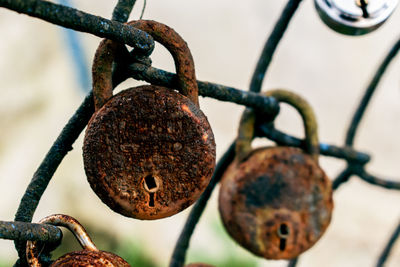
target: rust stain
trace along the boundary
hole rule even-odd
[[[222,220],[229,234],[241,245],[256,255],[269,259],[293,259],[314,245],[325,231],[331,220],[333,206],[331,185],[330,181],[313,157],[297,148],[287,147],[269,147],[254,150],[244,162],[235,161],[228,169],[223,176],[220,189],[219,200],[219,208]]]
[[[91,187],[103,202],[113,210],[125,216],[141,219],[158,219],[176,214],[196,201],[210,181],[215,165],[215,142],[211,128],[206,117],[199,108],[197,83],[195,75],[193,59],[185,41],[172,29],[158,22],[141,20],[130,22],[128,24],[145,31],[167,48],[174,58],[178,75],[180,94],[168,88],[150,85],[127,89],[110,98],[111,93],[110,82],[113,57],[117,54],[118,46],[109,40],[101,43],[96,54],[93,69],[94,84],[93,88],[96,111],[89,122],[85,135],[83,154],[85,171]],[[101,80],[107,80],[105,84],[101,84]]]

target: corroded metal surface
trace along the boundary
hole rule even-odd
[[[91,187],[102,200],[106,204],[115,211],[127,216],[142,219],[157,219],[172,215],[184,209],[190,205],[198,198],[209,182],[215,163],[215,145],[214,138],[206,118],[200,110],[186,97],[176,92],[166,88],[154,86],[142,86],[123,91],[115,96],[101,108],[91,120],[86,132],[83,150],[85,170]]]
[[[125,260],[118,256],[114,254],[108,252],[102,251],[98,251],[82,250],[80,251],[72,252],[65,255],[56,260],[50,267],[58,267],[74,266],[81,267],[79,266],[106,267],[131,267]]]
[[[236,161],[228,169],[222,179],[219,198],[219,209],[225,227],[231,236],[241,245],[255,254],[270,259],[291,259],[308,249],[319,239],[326,229],[330,222],[333,205],[330,181],[314,159],[309,155],[296,148],[286,147],[257,148],[249,155],[248,159],[240,163]]]
[[[46,217],[38,222],[42,224],[49,224],[57,226],[62,226],[68,228],[75,236],[84,249],[85,250],[69,253],[61,257],[49,266],[105,266],[126,267],[130,266],[125,260],[114,254],[98,250],[82,225],[74,218],[70,216],[62,214],[55,214]],[[32,267],[40,267],[44,265],[39,261],[39,256],[43,249],[43,244],[39,245],[39,243],[28,241],[26,247],[26,257],[28,265]]]
[[[158,219],[173,215],[191,205],[200,195],[209,183],[215,164],[215,143],[212,131],[207,119],[198,107],[198,89],[195,75],[193,59],[185,41],[172,29],[157,21],[132,21],[128,24],[146,31],[167,48],[174,58],[178,77],[180,94],[171,89],[157,86],[142,86],[126,90],[111,98],[112,92],[112,62],[120,50],[120,44],[107,40],[103,41],[96,52],[93,67],[93,91],[96,113],[92,116],[86,132],[83,151],[85,169],[90,185],[103,202],[115,211],[126,216],[142,219]]]

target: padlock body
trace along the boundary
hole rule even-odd
[[[146,85],[125,90],[114,96],[100,109],[92,117],[87,127],[83,149],[84,164],[88,180],[92,188],[102,201],[115,211],[126,216],[141,219],[158,219],[173,215],[191,205],[200,195],[208,184],[215,166],[215,144],[214,137],[207,119],[200,109],[186,97],[171,89],[150,85]]]
[[[50,267],[69,267],[67,266],[76,267],[84,267],[88,266],[95,267],[131,267],[125,260],[118,256],[114,254],[107,252],[103,251],[99,251],[81,250],[82,251],[77,251],[69,253],[61,257],[51,264]]]
[[[331,185],[330,181],[314,159],[297,148],[289,147],[269,147],[254,150],[243,162],[234,161],[224,174],[221,183],[219,198],[219,210],[224,225],[231,237],[246,249],[259,256],[269,259],[293,259],[316,243],[330,223],[333,205]]]

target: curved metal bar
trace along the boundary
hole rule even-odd
[[[349,147],[340,147],[324,143],[320,143],[319,147],[320,151],[320,154],[327,156],[343,159],[350,161],[356,162],[360,164],[366,164],[370,159],[369,155],[355,150]],[[304,140],[288,135],[278,130],[273,128],[269,125],[264,124],[258,127],[259,132],[258,135],[260,136],[264,136],[276,142],[281,145],[285,145],[299,147],[304,148],[305,144]]]
[[[127,22],[129,18],[129,16],[135,4],[136,0],[118,0],[118,2],[113,11],[112,15],[112,19],[113,21],[117,21],[123,23]]]
[[[0,0],[0,7],[4,7],[12,10],[21,13],[41,19],[51,23],[78,31],[90,33],[99,37],[111,39],[121,43],[125,43],[133,47],[144,54],[150,55],[154,48],[154,42],[151,36],[146,33],[131,26],[120,23],[120,22],[108,20],[101,17],[92,15],[73,8],[52,3],[47,1],[35,0]]]
[[[350,179],[351,175],[355,174],[354,173],[354,172],[350,166],[348,166],[333,180],[332,184],[332,188],[333,190],[337,190],[339,186],[346,182]]]
[[[93,106],[92,93],[90,93],[85,99],[81,105],[63,129],[33,176],[20,202],[15,218],[16,221],[31,222],[34,213],[39,203],[40,199],[48,185],[57,168],[67,153],[72,149],[72,145],[86,126],[94,110]],[[18,252],[19,257],[25,261],[25,242],[15,241],[15,245]]]
[[[348,146],[353,146],[354,142],[355,135],[360,122],[362,118],[372,96],[378,84],[386,70],[389,65],[400,49],[400,38],[391,49],[379,67],[370,83],[367,88],[365,93],[357,109],[354,114],[352,119],[349,125],[348,130],[346,135],[345,144]]]
[[[400,182],[392,181],[380,178],[377,177],[370,174],[365,170],[360,168],[357,172],[356,174],[363,180],[371,184],[375,185],[388,189],[400,190]]]
[[[214,189],[216,185],[217,185],[226,169],[229,165],[234,159],[235,155],[235,142],[233,142],[228,149],[221,158],[216,166],[214,173],[211,180],[209,184],[201,196],[195,204],[192,209],[177,242],[176,242],[169,266],[170,267],[182,267],[184,264],[187,250],[189,246],[190,239],[199,220]]]
[[[395,243],[399,237],[400,235],[400,222],[397,227],[391,236],[387,244],[383,250],[379,258],[376,266],[379,267],[383,267],[385,263],[388,258],[391,251]]]
[[[251,80],[250,87],[250,91],[255,92],[260,92],[265,75],[275,53],[275,51],[287,28],[301,1],[302,0],[289,0],[286,5],[272,32],[271,33],[266,42],[257,64]]]
[[[297,265],[299,258],[299,257],[296,258],[289,261],[287,267],[295,267]]]

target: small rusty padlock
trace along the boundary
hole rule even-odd
[[[96,51],[93,67],[93,88],[95,112],[88,125],[84,140],[83,153],[85,172],[92,188],[102,201],[115,211],[126,216],[141,219],[158,219],[173,215],[183,210],[197,200],[210,181],[215,165],[215,143],[212,131],[206,117],[199,108],[198,97],[198,88],[195,75],[193,59],[185,41],[171,28],[158,22],[141,20],[130,22],[129,25],[149,33],[157,41],[167,48],[174,58],[179,84],[179,93],[172,89],[153,85],[146,85],[128,89],[112,96],[111,70],[115,56],[122,45],[110,40],[104,40]]]
[[[75,266],[86,266],[99,267],[103,266],[116,267],[130,267],[130,265],[122,258],[112,253],[98,250],[82,225],[75,219],[69,216],[61,214],[56,214],[44,218],[38,223],[40,223],[66,227],[73,233],[81,245],[83,250],[65,254],[51,264],[50,267]],[[26,252],[27,261],[30,267],[39,267],[43,266],[39,259],[40,248],[37,241],[27,241]]]
[[[236,142],[236,154],[234,162],[230,165],[222,177],[219,198],[219,210],[224,225],[231,237],[246,249],[259,256],[269,259],[291,259],[313,246],[325,231],[330,222],[333,205],[331,182],[320,167],[318,163],[319,147],[316,122],[314,114],[307,102],[295,94],[284,90],[271,90],[265,95],[275,97],[280,102],[285,102],[296,108],[302,116],[304,123],[307,147],[306,152],[298,148],[281,146],[252,149],[251,144],[254,135],[255,113],[251,110],[246,110],[242,117]]]

